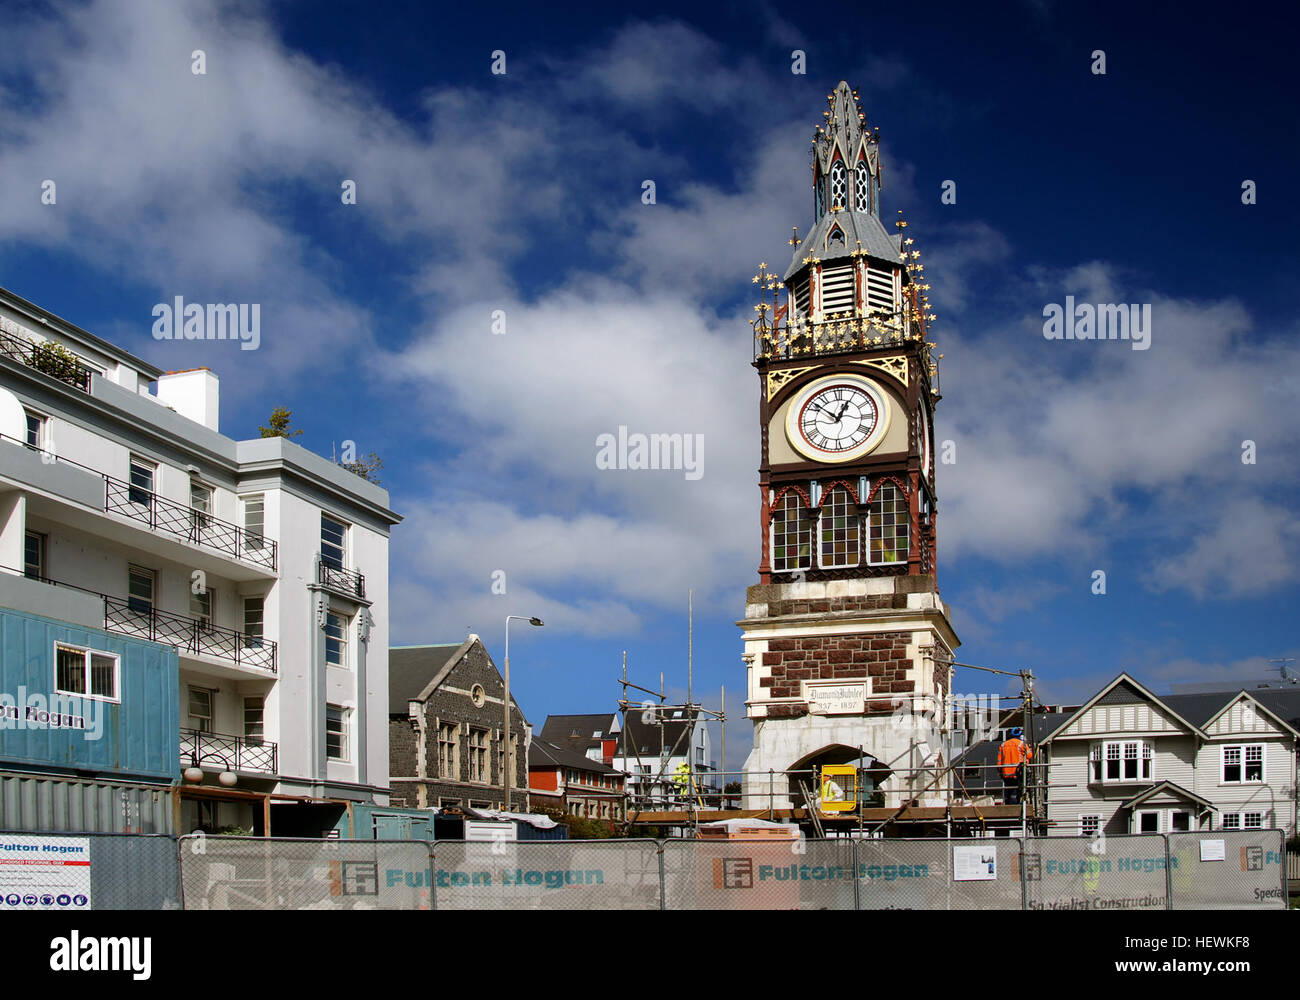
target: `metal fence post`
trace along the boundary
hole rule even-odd
[[[430,890],[430,905],[431,911],[437,911],[437,903],[436,890],[437,886],[436,877],[436,864],[435,845],[431,840],[425,842],[428,851]]]
[[[1019,862],[1021,889],[1021,907],[1022,911],[1027,911],[1028,907],[1027,878],[1028,868],[1026,860],[1026,853],[1029,837],[1018,838],[1020,847],[1019,854]]]
[[[666,889],[666,878],[664,853],[664,841],[656,839],[656,843],[658,860],[659,882],[659,895],[660,911],[667,910]]]
[[[861,908],[860,879],[859,877],[860,867],[859,856],[860,838],[854,838],[852,842],[853,890],[854,910],[858,912]]]
[[[1162,835],[1164,842],[1166,894],[1166,910],[1174,910],[1172,891],[1172,877],[1171,868],[1172,866],[1169,835],[1167,834]]]

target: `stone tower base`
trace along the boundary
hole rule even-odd
[[[754,723],[754,747],[746,762],[742,792],[744,809],[802,807],[796,788],[783,772],[810,767],[826,754],[847,762],[859,749],[890,770],[880,787],[886,806],[896,806],[919,797],[923,804],[943,805],[943,792],[925,789],[944,762],[942,756],[947,725],[950,662],[958,642],[931,576],[892,576],[845,581],[779,583],[748,588],[746,617],[737,623],[743,630],[748,671],[747,714]],[[815,776],[802,776],[816,792]]]

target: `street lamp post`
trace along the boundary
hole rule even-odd
[[[509,625],[511,620],[524,620],[536,627],[544,626],[544,622],[537,617],[511,616],[506,617],[505,626],[504,691],[503,708],[504,720],[503,737],[503,756],[504,790],[503,805],[506,812],[511,812],[511,790],[513,774],[513,763],[511,759],[510,705],[511,701],[510,690]]]

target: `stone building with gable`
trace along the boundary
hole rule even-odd
[[[462,643],[390,648],[389,713],[391,804],[413,808],[466,807],[495,810],[505,807],[503,716],[504,681],[479,636],[472,634]],[[528,808],[527,752],[532,729],[512,695],[510,719],[510,750],[512,773],[509,809],[520,813]]]

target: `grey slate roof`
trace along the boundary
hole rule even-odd
[[[1248,692],[1259,702],[1294,728],[1300,731],[1300,689],[1267,688],[1269,689],[1253,689]]]
[[[582,755],[608,735],[612,726],[616,724],[616,717],[614,713],[599,713],[595,714],[561,715],[548,715],[538,738],[559,747]],[[594,737],[595,731],[600,731],[603,737]],[[571,735],[576,731],[578,736]]]
[[[959,770],[966,791],[974,795],[991,792],[1000,794],[1003,788],[1002,778],[996,766],[1001,741],[995,740],[984,740],[973,745],[954,758],[954,767]],[[1030,718],[1030,725],[1025,734],[1027,741],[1036,746],[1071,720],[1077,713],[1068,711],[1051,713],[1034,712]],[[964,768],[979,767],[972,777],[966,777]]]
[[[861,241],[861,249],[871,257],[888,262],[896,266],[900,265],[900,245],[897,237],[890,236],[878,217],[866,212],[845,210],[838,212],[827,212],[814,226],[801,245],[796,247],[790,264],[782,279],[786,281],[804,266],[804,257],[816,256],[824,262],[847,257],[860,248],[857,241]],[[830,232],[837,224],[845,236],[844,243],[827,243]]]
[[[619,775],[623,773],[598,761],[593,760],[580,753],[540,739],[534,739],[529,747],[529,768],[537,767],[549,768],[558,766],[577,769],[605,775]]]
[[[626,716],[626,756],[631,758],[648,755],[659,756],[661,749],[660,728],[663,732],[662,749],[671,756],[685,756],[691,753],[692,744],[690,732],[695,726],[697,713],[693,711],[688,713],[683,708],[683,717],[679,719],[664,718],[662,728],[656,721],[646,725],[642,720],[642,712],[630,709]],[[620,737],[616,747],[616,756],[624,753],[624,738]]]
[[[464,643],[389,648],[389,691],[390,713],[405,715],[407,702],[417,699],[433,678],[437,675]]]
[[[1300,729],[1300,689],[1270,688],[1240,689],[1166,696],[1160,700],[1195,724],[1202,727],[1228,704],[1243,693],[1249,694],[1265,708],[1272,712],[1294,728]]]

